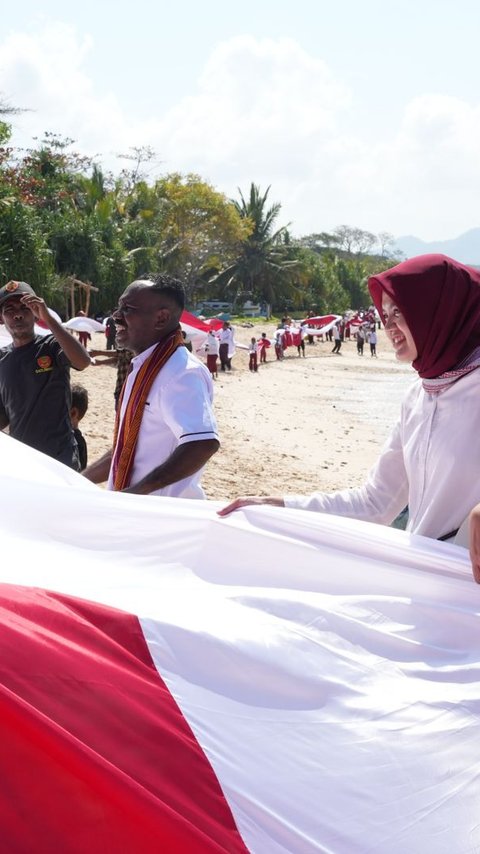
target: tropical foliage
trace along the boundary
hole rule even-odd
[[[150,149],[134,149],[124,157],[129,163],[116,177],[104,171],[100,165],[76,154],[71,142],[48,132],[30,151],[16,150],[9,145],[10,131],[6,118],[11,109],[0,103],[0,285],[11,278],[27,280],[62,313],[66,311],[65,287],[71,276],[96,286],[90,311],[108,313],[127,284],[138,276],[166,271],[179,276],[185,283],[189,305],[192,309],[200,299],[224,299],[241,308],[246,299],[270,305],[274,310],[292,309],[341,312],[367,304],[366,279],[371,272],[391,266],[395,259],[391,255],[392,237],[386,233],[376,235],[342,224],[333,233],[321,232],[293,240],[287,225],[279,225],[282,204],[270,201],[270,186],[264,192],[253,182],[245,195],[240,189],[238,199],[229,199],[197,175],[166,174],[151,183],[142,172],[154,156]]]
[[[299,266],[299,261],[289,250],[289,238],[286,226],[273,230],[281,209],[279,202],[267,208],[267,203],[270,187],[262,194],[259,187],[252,182],[247,200],[239,189],[240,201],[232,201],[241,219],[250,226],[250,232],[238,247],[238,252],[232,263],[223,269],[214,280],[224,295],[232,295],[234,303],[241,297],[272,304],[295,293],[295,273]]]

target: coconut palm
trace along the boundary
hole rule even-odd
[[[249,197],[245,198],[239,189],[240,201],[232,200],[241,218],[249,220],[251,227],[250,235],[240,244],[239,252],[234,261],[211,280],[212,284],[219,285],[223,292],[233,294],[234,301],[242,295],[265,301],[270,304],[278,303],[280,299],[292,293],[294,289],[294,273],[299,261],[288,259],[288,236],[287,225],[274,231],[274,225],[282,207],[278,202],[267,208],[267,202],[270,186],[263,195],[258,186],[252,182]]]

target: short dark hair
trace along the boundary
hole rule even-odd
[[[182,282],[174,277],[166,274],[159,274],[152,278],[152,290],[156,293],[166,294],[177,304],[181,311],[183,311],[185,306],[185,291]]]
[[[77,409],[80,418],[83,418],[88,409],[89,401],[87,389],[80,384],[76,384],[71,386],[71,406]]]

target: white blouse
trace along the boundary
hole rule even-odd
[[[476,369],[436,396],[425,392],[419,379],[409,391],[402,405],[400,419],[383,449],[381,456],[369,474],[363,487],[331,493],[315,493],[309,497],[285,496],[286,507],[319,511],[389,525],[408,503],[409,517],[407,530],[434,538],[444,535],[459,527],[476,504],[480,502],[480,369]]]

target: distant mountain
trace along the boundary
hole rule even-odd
[[[480,266],[480,228],[473,228],[456,238],[442,241],[438,241],[426,242],[414,236],[409,235],[398,238],[395,242],[396,247],[408,258],[418,255],[433,253],[439,253],[447,255],[462,263],[476,266]]]

